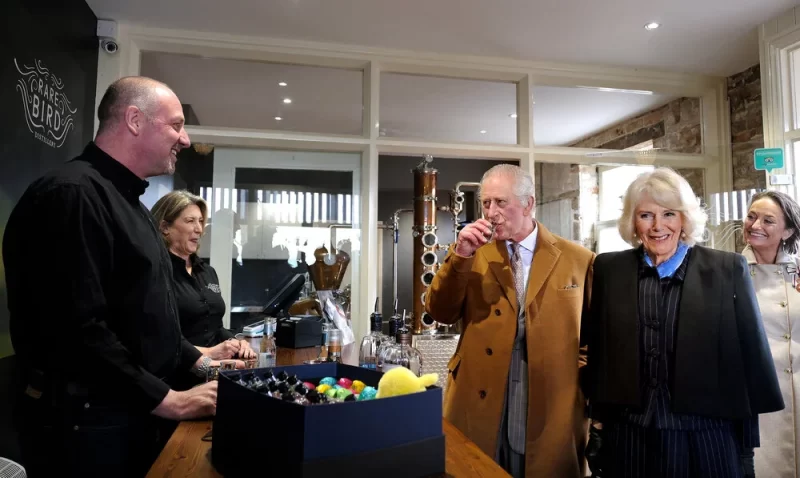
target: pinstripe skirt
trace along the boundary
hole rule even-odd
[[[671,430],[664,430],[625,423],[604,423],[605,431],[602,448],[604,471],[603,477],[618,478],[739,478],[743,477],[733,424],[726,423],[719,427],[691,431]]]

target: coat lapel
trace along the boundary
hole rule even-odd
[[[531,304],[543,286],[553,270],[561,252],[555,245],[556,239],[542,224],[537,222],[537,242],[529,275],[526,293],[525,307],[527,311]]]
[[[682,289],[678,314],[679,320],[675,348],[675,370],[692,370],[698,364],[703,364],[703,370],[714,371],[710,376],[702,373],[676,374],[674,381],[676,395],[699,397],[713,397],[713,390],[718,386],[717,375],[719,368],[719,334],[721,311],[718,305],[731,302],[729,297],[723,297],[722,283],[724,279],[715,278],[721,268],[717,265],[709,263],[708,256],[702,246],[695,246],[691,252]]]
[[[617,398],[623,402],[630,400],[629,405],[638,405],[640,398],[639,365],[639,324],[638,303],[639,293],[638,280],[639,256],[642,252],[641,248],[613,253],[617,256],[608,263],[600,279],[607,291],[600,303],[604,305],[604,310],[595,311],[603,317],[605,350],[610,375],[605,377],[608,389],[604,392]]]
[[[484,251],[490,269],[497,279],[505,295],[518,314],[518,304],[510,261],[506,245],[506,241],[494,241],[494,243],[482,247],[481,250]]]

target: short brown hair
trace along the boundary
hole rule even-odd
[[[97,112],[99,124],[98,132],[102,132],[115,124],[120,117],[122,112],[129,106],[135,106],[147,114],[152,114],[157,105],[157,97],[154,90],[159,87],[170,89],[166,84],[150,78],[141,76],[130,76],[121,78],[113,82],[106,90],[99,104]]]
[[[200,209],[204,225],[207,218],[208,207],[204,199],[185,190],[176,190],[166,194],[156,202],[151,211],[154,217],[157,227],[161,232],[162,224],[171,225],[178,219],[184,210],[191,205],[195,205]],[[165,245],[169,249],[170,245],[168,239],[162,235]]]

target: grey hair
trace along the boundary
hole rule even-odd
[[[626,192],[623,201],[623,211],[618,223],[618,230],[622,239],[636,248],[641,241],[636,233],[635,224],[635,217],[636,209],[643,198],[648,197],[662,207],[680,212],[682,219],[685,236],[680,239],[689,246],[704,240],[707,215],[686,179],[670,168],[661,167],[650,172],[642,174],[631,183]]]
[[[480,182],[481,186],[478,194],[482,194],[482,186],[485,181],[491,177],[499,175],[514,178],[513,193],[519,200],[523,207],[529,206],[529,198],[535,197],[535,191],[534,182],[531,174],[520,167],[513,164],[502,163],[494,166],[485,172]]]

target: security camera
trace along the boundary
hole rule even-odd
[[[102,39],[101,42],[101,46],[105,52],[110,54],[114,54],[118,51],[119,47],[116,41],[112,39]]]
[[[116,22],[112,20],[98,20],[97,25],[97,36],[99,39],[101,48],[106,52],[110,54],[115,54],[119,49],[119,45],[117,41],[118,35],[118,27]]]

